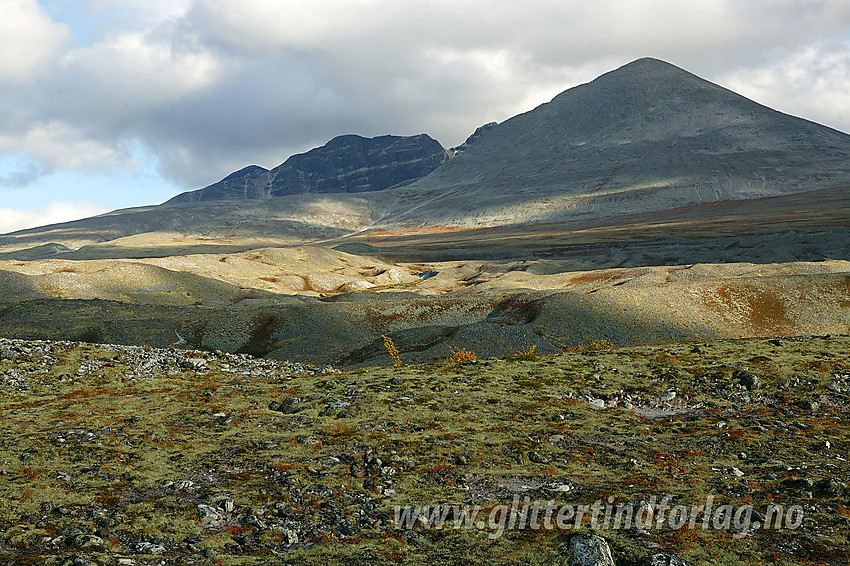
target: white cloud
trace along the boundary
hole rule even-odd
[[[58,61],[57,72],[62,85],[62,97],[55,102],[64,107],[62,99],[67,99],[68,112],[72,111],[71,105],[85,104],[85,111],[91,119],[98,113],[105,113],[110,117],[117,113],[136,115],[141,112],[145,118],[150,117],[145,113],[180,100],[200,90],[214,86],[221,67],[221,61],[212,54],[199,49],[184,39],[158,37],[143,33],[124,33],[83,48],[72,50]],[[86,95],[97,94],[87,100]]]
[[[51,202],[47,206],[38,209],[20,210],[0,208],[0,234],[41,226],[84,218],[107,212],[107,208],[97,203],[85,202]]]
[[[72,38],[67,25],[53,22],[50,18],[35,0],[0,0],[0,74],[0,78],[15,81],[27,79],[45,68],[61,51],[63,47]]]
[[[797,50],[785,53],[764,65],[738,68],[723,79],[726,86],[752,99],[781,111],[831,125],[845,132],[850,132],[850,41],[827,41],[804,46]]]
[[[132,168],[133,162],[127,150],[118,144],[105,143],[92,138],[64,122],[55,121],[47,123],[35,123],[27,130],[12,135],[0,133],[0,150],[9,153],[24,153],[44,165],[50,170],[93,170],[110,167]]]

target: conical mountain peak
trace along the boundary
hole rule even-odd
[[[460,210],[449,222],[483,224],[494,222],[491,212],[495,206],[521,222],[543,217],[552,220],[588,215],[603,216],[674,208],[698,203],[774,196],[845,184],[850,180],[850,136],[808,121],[777,112],[664,61],[645,57],[557,95],[552,101],[506,121],[491,129],[458,157],[410,187],[443,193],[446,205],[440,214]],[[526,202],[559,202],[544,213],[531,207],[505,208],[521,197]]]

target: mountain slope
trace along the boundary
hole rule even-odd
[[[770,109],[660,60],[641,59],[559,95],[550,102],[483,132],[475,144],[430,175],[404,190],[429,196],[429,203],[391,217],[395,224],[497,225],[670,209],[703,202],[746,199],[801,192],[819,188],[850,185],[850,135]]]
[[[501,123],[482,126],[448,159],[447,151],[429,136],[365,138],[341,135],[322,147],[291,158],[271,171],[251,165],[202,190],[181,194],[164,205],[117,211],[99,217],[0,236],[0,251],[15,259],[47,258],[55,247],[65,258],[152,257],[196,253],[229,253],[260,247],[301,244],[345,238],[393,252],[394,257],[417,257],[425,247],[429,259],[475,257],[576,257],[579,266],[660,265],[713,261],[772,261],[845,259],[850,233],[848,187],[850,183],[850,135],[769,109],[663,61],[643,58],[556,96],[552,101]],[[805,252],[792,257],[774,252],[731,255],[726,246],[771,250],[777,238]],[[627,257],[614,262],[609,258],[611,237],[629,240]],[[658,245],[658,233],[690,243],[671,256]],[[458,228],[502,228],[504,233],[456,232]],[[426,242],[410,231],[448,235]],[[431,174],[399,187],[399,183],[424,175],[432,167]]]
[[[169,201],[169,203],[230,200],[265,199],[293,194],[348,193],[376,191],[407,183],[425,176],[449,158],[447,151],[435,140],[424,134],[409,137],[389,136],[366,138],[355,135],[338,136],[323,146],[302,154],[292,156],[279,166],[270,171],[255,165],[244,168],[205,188],[180,194]]]

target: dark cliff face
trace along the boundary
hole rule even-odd
[[[449,155],[439,142],[424,134],[409,137],[385,136],[366,138],[354,134],[336,137],[323,146],[289,158],[282,165],[270,170],[257,166],[249,166],[208,187],[176,196],[168,202],[188,202],[230,200],[264,199],[294,194],[345,193],[376,191],[412,182],[425,176],[449,159]]]

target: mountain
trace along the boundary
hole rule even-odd
[[[182,194],[163,205],[115,211],[98,217],[0,235],[0,334],[27,338],[72,339],[227,350],[303,361],[352,365],[386,362],[383,336],[392,337],[406,361],[431,363],[465,347],[487,357],[523,352],[552,353],[605,339],[621,345],[750,336],[785,336],[845,333],[850,326],[850,136],[765,107],[663,61],[642,59],[560,94],[550,102],[504,122],[482,126],[450,154],[425,134],[411,138],[342,136],[270,170],[251,165],[202,190]]]
[[[449,151],[454,157],[466,150],[469,146],[480,138],[485,133],[498,125],[498,122],[490,122],[479,127],[460,145],[450,149]]]
[[[700,203],[769,197],[829,187],[850,185],[850,135],[772,110],[663,61],[643,58],[606,74],[589,83],[565,91],[549,102],[484,131],[472,145],[433,173],[405,188],[406,192],[428,195],[427,204],[391,217],[395,224],[499,225],[615,215],[677,208]]]
[[[345,244],[409,261],[498,257],[569,258],[568,268],[680,264],[701,261],[747,261],[760,262],[848,258],[850,241],[850,135],[773,110],[661,60],[641,59],[564,92],[550,102],[503,122],[484,125],[451,154],[429,136],[365,138],[351,135],[335,138],[324,146],[290,158],[273,170],[251,165],[206,188],[179,195],[164,205],[117,211],[94,218],[0,236],[0,253],[14,252],[14,258],[43,257],[51,244],[64,245],[63,259],[164,256],[214,250],[243,251],[257,246],[292,245],[346,238]],[[782,240],[784,252],[773,243]],[[621,250],[612,256],[612,244]]]
[[[279,166],[270,170],[254,165],[244,168],[205,188],[180,194],[172,199],[168,203],[207,201],[266,199],[294,194],[339,193],[355,193],[381,190],[411,182],[427,175],[449,158],[448,152],[435,140],[425,134],[407,137],[385,136],[366,138],[354,134],[336,137],[323,146],[302,154],[292,156]]]

